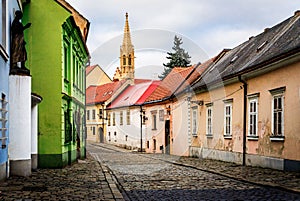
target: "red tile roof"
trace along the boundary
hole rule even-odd
[[[191,72],[192,71],[194,67],[192,66],[193,67],[181,68],[173,68],[171,72],[163,79],[161,83],[156,89],[146,100],[146,102],[151,101],[157,100],[161,100],[171,95],[175,92],[175,91]]]
[[[124,107],[143,104],[148,97],[157,87],[159,85],[160,81],[144,81],[138,84],[132,85],[127,88],[106,108],[110,109]]]
[[[106,101],[110,98],[111,98],[113,94],[125,81],[115,81],[117,82],[113,82],[97,86],[91,86],[87,88],[86,93],[86,104],[88,105],[104,103]]]
[[[188,87],[199,78],[204,71],[214,62],[215,58],[215,57],[206,61],[200,65],[198,65],[194,71],[190,74],[182,84],[178,90],[177,89],[176,93],[180,93],[181,92]]]
[[[191,85],[197,78],[199,78],[202,73],[213,61],[213,59],[211,59],[207,61],[200,65],[196,65],[189,67],[185,68],[181,68],[177,67],[173,68],[171,72],[163,79],[161,83],[151,95],[147,98],[145,102],[157,101],[162,100],[171,96],[172,94],[181,92],[183,90],[187,87]]]

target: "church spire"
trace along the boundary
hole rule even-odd
[[[134,47],[133,46],[131,42],[131,38],[129,25],[128,18],[128,14],[127,11],[125,16],[126,18],[124,30],[123,41],[122,48],[126,48],[128,51],[132,51],[130,50]]]
[[[134,70],[135,72],[134,65],[134,46],[132,45],[130,31],[128,19],[128,13],[126,13],[125,17],[126,17],[124,30],[123,41],[123,42],[120,48],[120,68],[117,69],[114,78],[114,80],[120,80],[127,79],[134,80]]]

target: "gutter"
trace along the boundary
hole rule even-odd
[[[247,91],[248,85],[245,79],[244,79],[240,76],[238,76],[239,81],[242,83],[243,83],[244,94],[243,95],[243,141],[242,158],[242,165],[245,166],[246,164],[246,128],[247,124],[246,120],[247,116]]]

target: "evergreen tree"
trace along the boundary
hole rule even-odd
[[[164,72],[159,76],[157,76],[161,79],[162,79],[167,76],[168,73],[175,67],[187,67],[191,66],[190,63],[191,62],[190,59],[191,58],[187,52],[181,47],[179,47],[183,44],[182,39],[175,35],[174,40],[174,45],[171,49],[175,52],[167,52],[168,56],[165,58],[169,59],[169,62],[167,64],[163,64],[164,66]]]

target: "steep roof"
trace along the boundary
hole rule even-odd
[[[272,27],[267,29],[262,33],[254,37],[250,37],[248,40],[229,51],[221,58],[217,61],[212,66],[199,82],[192,87],[196,89],[209,86],[237,76],[258,69],[287,57],[288,56],[300,52],[300,13],[298,10],[295,15],[280,23]]]
[[[117,81],[115,82],[109,83],[97,86],[91,86],[86,89],[86,104],[89,105],[99,104],[103,103],[112,97],[112,96],[117,89],[123,84],[124,84],[124,81]]]
[[[143,104],[144,102],[151,93],[156,89],[160,82],[161,81],[148,81],[150,82],[145,82],[129,86],[113,101],[107,107],[107,109],[110,109],[124,107],[134,106]]]
[[[177,67],[173,68],[171,72],[162,80],[160,84],[156,89],[146,100],[146,102],[161,100],[172,95],[175,91],[186,78],[191,72],[194,68],[194,66],[190,67],[184,68],[179,68]]]
[[[94,66],[90,66],[86,67],[86,75],[87,75],[97,67],[99,65],[92,65]]]

